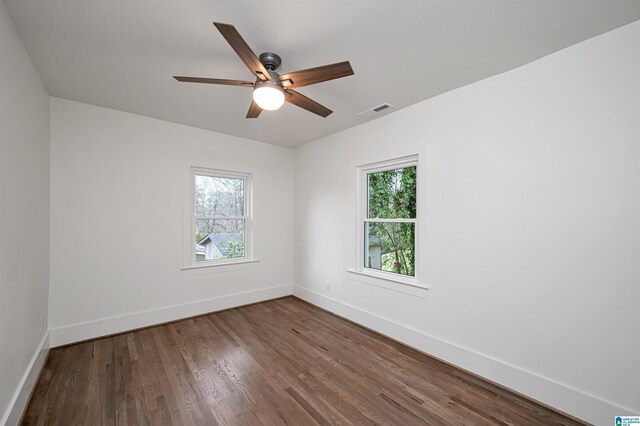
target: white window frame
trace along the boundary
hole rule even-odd
[[[231,170],[226,168],[211,167],[198,162],[185,161],[185,168],[187,175],[187,181],[186,188],[188,195],[185,199],[186,204],[185,211],[185,241],[183,265],[183,269],[188,269],[220,266],[256,262],[253,244],[253,172],[244,170]],[[243,257],[224,259],[218,259],[202,261],[196,261],[196,245],[195,236],[196,220],[244,220],[245,227],[244,234],[244,246],[245,252]],[[196,175],[236,179],[242,179],[244,183],[244,216],[195,216],[195,202],[196,192],[195,179]]]
[[[357,187],[358,195],[357,249],[357,268],[349,272],[381,279],[422,288],[429,288],[419,282],[419,255],[420,217],[419,200],[420,168],[418,164],[418,154],[364,165],[357,167],[358,179]],[[415,236],[414,240],[415,260],[413,277],[366,267],[365,262],[365,225],[368,222],[414,223]],[[398,169],[416,166],[416,218],[407,219],[403,218],[392,219],[368,218],[368,188],[367,175],[371,173]]]

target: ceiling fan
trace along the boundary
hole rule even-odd
[[[277,54],[270,52],[261,53],[259,59],[232,25],[214,22],[215,26],[256,78],[256,82],[237,80],[175,76],[176,81],[185,82],[240,86],[253,88],[253,97],[246,118],[257,118],[263,110],[277,110],[283,105],[285,101],[325,118],[334,112],[293,89],[352,75],[354,73],[348,61],[297,71],[281,75],[276,72],[282,61]]]

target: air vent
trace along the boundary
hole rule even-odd
[[[392,109],[393,105],[386,103],[379,105],[372,108],[364,111],[358,114],[361,118],[366,119],[379,115]]]

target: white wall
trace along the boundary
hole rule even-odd
[[[56,98],[51,98],[51,286],[50,308],[51,344],[56,345],[292,293],[292,153],[290,149]],[[256,263],[182,271],[183,243],[184,159],[195,159],[226,167],[251,168],[254,172],[254,242],[260,262]]]
[[[19,38],[4,4],[0,2],[0,376],[0,424],[17,422],[34,380],[32,370],[37,374],[46,350],[46,340],[49,261],[49,100],[48,95]],[[41,329],[41,317],[45,321]]]
[[[594,423],[610,424],[614,415],[629,412],[640,413],[640,330],[638,316],[640,284],[640,22],[587,41],[510,72],[462,88],[296,149],[294,159],[294,293],[311,301]],[[389,291],[388,284],[346,273],[356,262],[356,165],[412,153],[420,153],[419,197],[422,201],[422,278],[432,289],[403,292],[400,283]]]

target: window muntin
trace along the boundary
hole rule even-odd
[[[366,270],[373,270],[408,277],[416,277],[416,238],[417,216],[417,162],[415,157],[407,160],[388,163],[389,164],[361,168],[361,189],[363,193],[363,211],[361,215],[363,234],[362,266]]]
[[[247,173],[238,173],[210,169],[192,168],[191,178],[192,196],[192,241],[191,246],[193,250],[191,258],[194,265],[218,264],[250,259],[251,246],[250,241],[251,220],[249,204],[251,186],[251,175]]]

